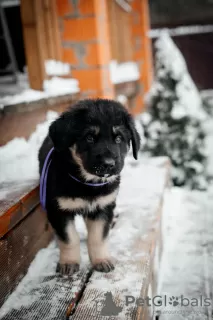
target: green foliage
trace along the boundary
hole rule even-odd
[[[172,178],[175,186],[186,186],[192,189],[204,190],[207,186],[206,170],[205,138],[205,134],[202,125],[202,121],[195,117],[184,112],[184,107],[181,103],[177,87],[181,79],[176,80],[170,70],[166,70],[162,61],[157,61],[157,80],[151,93],[149,100],[149,107],[148,112],[142,115],[141,119],[144,130],[145,142],[143,152],[145,151],[152,156],[167,156],[171,159],[172,167]],[[178,113],[173,112],[178,109]]]

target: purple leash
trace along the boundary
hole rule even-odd
[[[48,153],[43,166],[40,181],[40,202],[42,206],[43,209],[46,210],[46,200],[47,182],[47,178],[50,165],[52,161],[51,156],[54,150],[52,147]],[[83,182],[79,180],[75,177],[70,174],[68,175],[74,180],[82,184],[95,187],[103,186],[109,183],[110,182],[96,183],[91,183]]]
[[[43,166],[42,171],[41,177],[40,180],[40,202],[44,211],[46,208],[46,196],[47,182],[47,178],[49,167],[52,161],[52,159],[50,158],[54,149],[55,148],[51,148],[49,152],[48,153]]]

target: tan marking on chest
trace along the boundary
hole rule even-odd
[[[102,209],[108,205],[115,201],[118,192],[117,188],[115,191],[108,195],[98,197],[93,201],[88,201],[81,198],[76,198],[58,197],[57,200],[60,209],[65,210],[71,211],[80,210],[84,210],[90,212],[94,211],[98,206],[101,210]]]

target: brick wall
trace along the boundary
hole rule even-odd
[[[79,80],[81,89],[84,97],[105,97],[114,98],[114,88],[110,81],[109,72],[109,63],[111,59],[111,51],[109,37],[109,25],[107,7],[107,0],[57,0],[58,13],[62,46],[62,53],[63,61],[70,63],[73,77]]]
[[[115,0],[57,0],[57,6],[62,47],[62,57],[64,62],[70,63],[72,71],[72,76],[79,80],[81,90],[84,97],[102,97],[115,98],[115,89],[110,80],[109,69],[109,64],[112,59],[111,36],[110,32],[109,5],[109,1]],[[132,42],[128,44],[133,47],[133,60],[137,62],[140,70],[141,76],[138,82],[138,93],[132,110],[133,114],[141,111],[144,105],[144,94],[149,90],[152,79],[152,64],[151,57],[150,42],[147,36],[147,32],[149,29],[149,19],[148,0],[132,0],[132,8],[130,23],[132,38]],[[120,49],[125,51],[125,48]]]

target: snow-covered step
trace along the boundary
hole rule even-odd
[[[45,213],[41,209],[39,205],[38,186],[38,180],[28,180],[24,181],[9,181],[0,184],[0,308],[9,295],[16,287],[27,271],[30,264],[39,250],[49,244],[52,237],[52,232],[50,228],[47,228],[47,218]]]
[[[163,303],[159,310],[160,320],[170,320],[175,314],[175,320],[181,320],[185,319],[192,320],[208,320],[212,319],[213,309],[212,301],[213,291],[213,231],[213,216],[212,212],[213,204],[213,195],[211,190],[205,192],[185,190],[181,188],[173,188],[166,193],[165,200],[163,229],[164,241],[164,252],[162,258],[158,295],[162,297],[167,296],[167,304]],[[174,295],[175,299],[171,299]]]
[[[104,320],[107,316],[117,320],[126,319],[149,319],[154,310],[144,303],[144,306],[138,304],[140,298],[145,299],[148,295],[150,298],[156,294],[157,271],[159,267],[161,247],[161,214],[164,192],[169,180],[169,164],[166,160],[162,167],[162,162],[152,162],[161,167],[161,168],[151,165],[140,165],[132,169],[131,167],[124,172],[118,202],[118,208],[119,218],[110,235],[110,242],[112,250],[112,254],[117,261],[115,271],[108,274],[93,272],[81,299],[78,304],[73,316],[69,319],[81,320],[92,319],[96,314],[96,319]]]
[[[137,305],[136,299],[150,297],[155,294],[161,247],[161,210],[164,192],[169,179],[169,160],[151,160],[145,164],[140,162],[134,166],[127,166],[122,175],[122,181],[118,199],[116,212],[119,216],[115,225],[110,234],[110,244],[112,256],[116,261],[115,270],[107,275],[92,270],[89,261],[86,246],[86,232],[78,218],[77,226],[82,238],[81,245],[82,262],[80,271],[70,279],[57,277],[55,273],[56,264],[58,260],[59,251],[54,241],[47,249],[40,250],[30,267],[27,274],[21,281],[16,289],[9,297],[0,310],[0,320],[26,320],[31,319],[56,320],[65,318],[74,319],[98,319],[103,320],[112,318],[119,319],[149,319],[150,308],[143,306]]]

